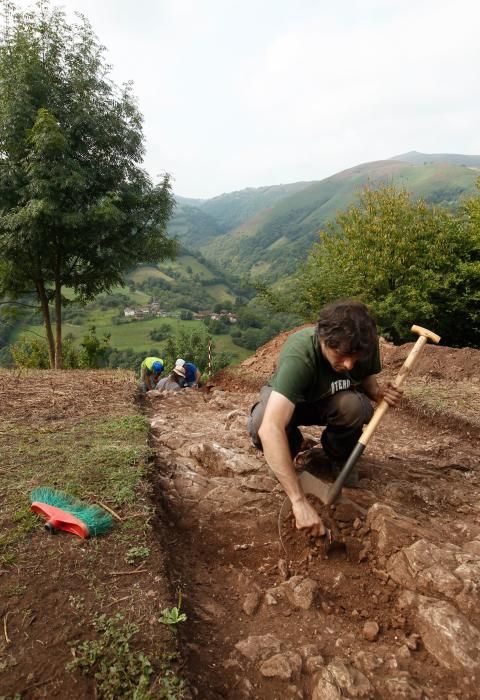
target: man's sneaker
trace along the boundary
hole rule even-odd
[[[320,478],[324,477],[328,478],[329,470],[329,461],[322,448],[317,446],[312,448],[311,448],[297,454],[294,460],[294,465],[296,469],[301,471],[305,470],[309,472],[313,475]]]
[[[358,488],[360,478],[358,468],[354,466],[344,483],[347,488]],[[346,462],[342,462],[334,460],[330,460],[330,467],[333,478],[336,479],[342,470],[345,463]]]

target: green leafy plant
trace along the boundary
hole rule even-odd
[[[150,554],[150,548],[143,546],[133,546],[127,550],[125,557],[125,561],[129,564],[133,565],[144,559],[148,558]]]
[[[93,368],[97,368],[103,365],[105,361],[106,352],[110,341],[110,334],[104,334],[103,339],[98,339],[95,326],[91,326],[89,329],[88,334],[85,335],[81,344],[82,350],[80,360],[81,367]]]
[[[122,615],[118,614],[110,618],[105,615],[97,616],[94,620],[94,626],[99,636],[96,640],[91,640],[74,643],[75,659],[66,666],[67,671],[80,669],[83,674],[94,677],[96,682],[96,696],[101,700],[116,700],[123,699],[148,700],[151,696],[148,689],[153,671],[152,665],[144,653],[130,650],[130,641],[139,629],[135,624],[125,623]]]
[[[304,317],[313,321],[322,305],[337,298],[348,297],[356,298],[367,304],[375,314],[382,334],[397,343],[411,340],[410,328],[413,321],[422,326],[435,328],[446,344],[456,345],[460,336],[464,344],[478,345],[480,337],[480,282],[479,248],[480,202],[478,195],[466,203],[460,217],[440,206],[433,206],[420,199],[414,200],[405,189],[398,190],[392,185],[377,188],[364,188],[357,204],[340,213],[320,234],[320,241],[313,246],[305,263],[301,266],[296,279],[296,295]]]
[[[164,654],[161,660],[161,674],[159,696],[162,700],[180,700],[185,697],[185,682],[177,676],[170,666],[176,657],[174,654]]]
[[[10,346],[10,352],[16,367],[39,369],[50,369],[48,344],[45,338],[38,338],[28,339],[21,337],[18,342]],[[63,366],[67,369],[75,369],[80,366],[81,360],[79,351],[74,345],[73,337],[68,335],[64,338],[63,345]]]
[[[182,599],[181,590],[178,593],[178,601],[177,605],[171,608],[167,608],[163,609],[159,621],[163,624],[169,625],[173,626],[179,623],[187,620],[187,615],[181,612],[181,605]]]

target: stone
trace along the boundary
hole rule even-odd
[[[250,490],[260,492],[271,493],[273,489],[277,482],[274,479],[267,476],[255,475],[247,478],[243,483],[244,487]]]
[[[468,553],[471,553],[479,557],[480,557],[480,541],[476,539],[475,540],[465,543],[462,547],[463,550]]]
[[[240,680],[236,687],[236,691],[238,694],[239,698],[252,698],[254,695],[254,689],[253,685],[248,678],[244,677],[244,678]]]
[[[304,670],[307,675],[312,675],[325,666],[325,659],[320,655],[312,656],[306,659],[304,663]]]
[[[343,696],[329,677],[327,676],[320,675],[316,681],[312,694],[312,700],[343,700]]]
[[[277,605],[278,601],[276,595],[272,592],[272,589],[270,589],[266,592],[265,597],[265,603],[268,605]]]
[[[248,417],[246,412],[242,409],[233,409],[225,416],[224,429],[229,430],[237,428],[241,428],[245,429],[246,422]]]
[[[307,610],[312,606],[318,586],[317,582],[309,578],[305,578],[301,576],[294,576],[280,586],[291,604],[296,608]]]
[[[361,549],[358,555],[358,561],[361,562],[365,561],[368,559],[368,555],[371,549],[370,544],[368,544]]]
[[[321,671],[316,679],[312,695],[312,700],[339,700],[344,697],[353,698],[371,698],[373,695],[373,688],[367,677],[357,669],[339,659],[334,659]]]
[[[356,640],[356,635],[352,632],[347,632],[342,636],[337,638],[334,646],[338,649],[343,649],[347,651],[351,649],[354,644]]]
[[[392,579],[402,586],[411,590],[428,593],[439,593],[451,599],[461,591],[463,587],[462,581],[451,572],[457,567],[456,551],[449,548],[441,548],[424,539],[421,539],[391,557],[388,563],[388,572]]]
[[[373,642],[377,640],[379,633],[380,629],[378,623],[372,620],[365,621],[365,623],[362,630],[363,636],[367,641]]]
[[[280,575],[283,580],[285,581],[287,580],[289,576],[289,572],[288,565],[285,559],[279,559],[277,564],[277,568]]]
[[[290,680],[292,677],[292,669],[288,660],[285,654],[277,654],[263,662],[260,666],[260,672],[264,677],[271,678],[278,678],[282,680]]]
[[[406,642],[407,646],[410,650],[414,651],[418,649],[420,639],[420,635],[413,633],[406,638]]]
[[[447,602],[405,591],[399,598],[398,604],[404,608],[410,608],[414,613],[416,625],[421,635],[423,644],[429,653],[444,667],[450,670],[462,670],[480,680],[480,631],[470,623],[468,619],[451,604]]]
[[[272,655],[281,652],[281,641],[273,635],[269,634],[257,636],[252,635],[245,639],[238,642],[235,647],[240,653],[251,661],[255,661],[258,659],[265,659]]]
[[[307,644],[300,647],[299,652],[303,661],[310,657],[315,656],[319,654],[319,650],[317,644]]]
[[[286,656],[292,669],[292,677],[294,680],[300,677],[302,670],[302,658],[300,654],[296,652],[290,651],[286,652]]]
[[[240,454],[235,450],[230,448],[226,448],[216,442],[202,443],[197,444],[191,444],[189,448],[189,456],[193,457],[204,470],[210,475],[223,476],[229,476],[246,474],[258,471],[260,464],[256,458],[244,454]]]
[[[397,660],[399,667],[407,668],[409,663],[411,659],[411,654],[410,650],[406,644],[402,644],[396,652],[395,656]]]
[[[397,551],[402,547],[423,536],[428,537],[435,534],[423,528],[421,528],[415,520],[399,515],[390,507],[384,504],[376,503],[372,505],[367,514],[366,524],[377,536],[376,546],[379,554],[388,554]]]
[[[247,594],[244,600],[243,606],[243,610],[245,614],[250,616],[254,614],[258,610],[262,597],[259,591],[254,591]]]
[[[367,673],[371,673],[378,669],[384,664],[384,658],[380,655],[376,653],[361,650],[355,654],[353,662],[356,668]]]
[[[391,700],[423,700],[424,694],[423,689],[405,672],[399,672],[399,674],[386,679],[384,682],[385,690],[385,697],[387,697]]]
[[[340,522],[352,523],[357,520],[358,520],[357,516],[358,512],[357,508],[351,503],[340,503],[336,505],[335,514],[335,521]]]

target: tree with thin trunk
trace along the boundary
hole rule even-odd
[[[2,0],[3,30],[0,39],[0,298],[16,299],[35,294],[43,317],[52,368],[62,368],[62,307],[65,301],[62,291],[66,287],[73,289],[78,300],[87,301],[123,282],[124,271],[142,263],[156,262],[176,254],[177,244],[166,236],[166,225],[174,205],[169,176],[165,175],[156,186],[142,167],[144,148],[142,119],[129,83],[119,88],[108,78],[109,68],[104,59],[104,52],[85,17],[79,15],[77,23],[69,24],[63,11],[41,0],[34,11],[20,12],[10,1]]]

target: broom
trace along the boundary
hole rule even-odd
[[[100,507],[87,504],[63,492],[46,487],[35,488],[31,493],[31,510],[46,519],[45,528],[52,534],[59,530],[63,530],[84,538],[102,534],[111,528],[113,521],[111,516]]]

